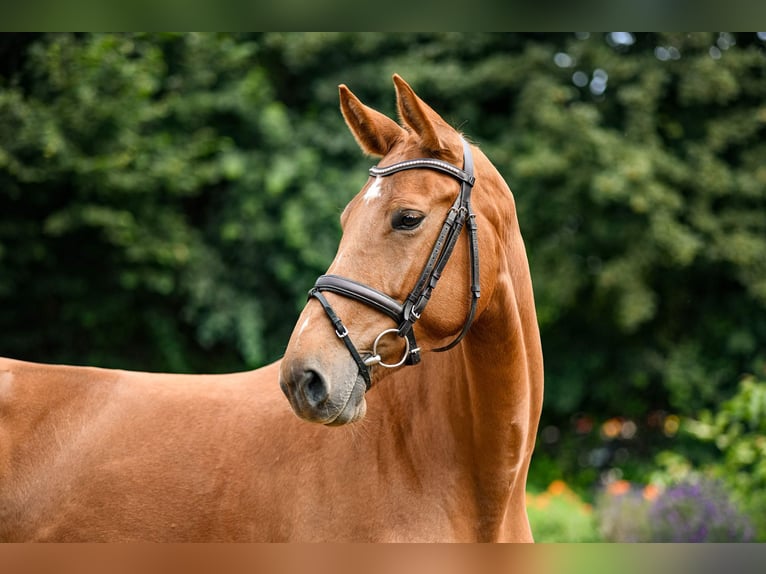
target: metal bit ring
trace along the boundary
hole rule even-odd
[[[398,329],[392,328],[383,331],[378,335],[374,341],[372,349],[372,356],[364,360],[364,364],[368,366],[379,365],[386,368],[395,368],[404,364],[410,352],[410,343],[407,337],[403,338],[405,343],[405,351],[400,361],[394,364],[390,364],[383,362],[381,357],[377,351],[378,344],[383,337],[388,334],[398,334]]]

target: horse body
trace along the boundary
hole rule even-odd
[[[542,356],[528,266],[510,191],[482,152],[475,150],[477,181],[475,196],[482,270],[482,295],[476,319],[462,343],[445,353],[427,353],[457,333],[466,311],[464,271],[468,261],[461,242],[415,332],[426,353],[420,364],[395,369],[371,368],[372,387],[365,393],[359,372],[316,301],[309,302],[298,321],[283,360],[255,371],[223,375],[171,375],[28,363],[0,358],[0,540],[163,541],[531,541],[523,493],[542,402]],[[423,255],[410,264],[406,255],[420,251],[438,217],[427,214],[420,230],[399,234],[387,228],[389,204],[437,214],[450,193],[443,174],[397,173],[395,184],[370,182],[344,212],[344,237],[330,271],[355,277],[401,298]],[[420,155],[435,136],[446,151],[458,145],[450,132],[400,78],[395,77],[402,120],[417,126],[407,132],[368,109],[341,87],[341,103],[348,125],[365,151],[398,159]],[[390,320],[354,302],[328,293],[355,340],[366,348]],[[373,239],[382,210],[387,219],[380,240],[395,241],[402,263],[394,267],[383,259],[359,269],[361,253],[369,263],[377,255],[359,241],[360,233]],[[380,352],[396,355],[397,342],[387,339]],[[407,195],[409,186],[422,191]]]
[[[219,376],[183,376],[55,366],[0,360],[2,457],[0,465],[0,541],[119,541],[374,540],[502,540],[503,510],[502,497],[491,511],[486,502],[493,491],[510,494],[507,484],[489,468],[483,469],[470,437],[476,414],[466,410],[461,400],[466,391],[453,375],[452,357],[440,357],[443,379],[455,394],[435,397],[433,369],[401,382],[415,387],[414,392],[401,392],[395,382],[371,392],[369,416],[356,425],[334,429],[306,423],[293,416],[276,384],[277,363],[253,372]],[[500,482],[496,485],[478,480],[482,471]],[[451,428],[459,424],[465,436],[456,435]],[[454,413],[443,409],[453,403]]]

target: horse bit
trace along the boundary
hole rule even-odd
[[[395,368],[405,364],[414,365],[420,362],[420,349],[416,344],[413,326],[420,317],[451,255],[463,227],[467,227],[470,236],[471,302],[470,309],[461,331],[455,339],[447,345],[433,350],[437,352],[447,351],[459,343],[467,332],[474,318],[480,292],[477,226],[470,202],[471,193],[475,180],[473,173],[473,159],[469,144],[461,137],[463,144],[463,169],[438,159],[422,158],[407,160],[384,167],[373,166],[368,172],[374,177],[385,177],[409,169],[431,169],[451,176],[461,183],[460,191],[449,211],[426,264],[417,282],[403,304],[375,288],[338,275],[328,274],[320,276],[308,294],[309,298],[316,298],[333,324],[336,334],[344,343],[357,365],[369,391],[371,385],[370,366],[377,365],[388,368]],[[374,341],[371,355],[364,360],[350,338],[348,331],[323,294],[325,290],[359,301],[389,316],[397,323],[399,327],[383,330]],[[383,336],[395,334],[405,340],[405,350],[401,360],[393,364],[385,363],[377,352],[378,345]]]

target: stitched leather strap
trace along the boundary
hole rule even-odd
[[[318,290],[313,289],[309,292],[309,296],[315,298],[319,301],[335,329],[336,334],[344,343],[358,367],[359,372],[364,379],[367,391],[371,386],[371,379],[369,371],[360,354],[351,340],[348,331],[327,300]]]
[[[315,282],[314,289],[321,291],[328,291],[348,297],[352,298],[371,306],[392,318],[395,321],[399,321],[403,310],[402,305],[387,295],[375,289],[363,284],[347,278],[331,274],[327,274],[319,277]]]

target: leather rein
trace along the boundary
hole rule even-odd
[[[372,287],[338,275],[326,274],[319,277],[308,294],[309,298],[317,299],[334,326],[336,334],[344,343],[356,363],[369,391],[371,384],[370,366],[377,365],[388,368],[417,364],[421,361],[420,350],[416,342],[413,326],[420,317],[453,251],[463,227],[467,229],[469,236],[471,299],[470,309],[461,331],[453,341],[442,347],[433,350],[437,352],[447,351],[457,345],[466,334],[474,318],[480,293],[477,227],[470,201],[472,188],[475,182],[472,153],[469,144],[463,138],[463,169],[438,159],[422,158],[407,160],[384,167],[373,166],[368,172],[374,177],[386,177],[405,170],[416,169],[431,169],[451,176],[461,182],[460,191],[449,211],[426,264],[413,289],[403,303]],[[382,331],[374,341],[371,355],[364,359],[350,338],[348,331],[324,295],[326,291],[359,301],[390,317],[399,327]],[[400,361],[393,364],[385,363],[376,351],[381,338],[394,333],[405,340],[405,352]]]

